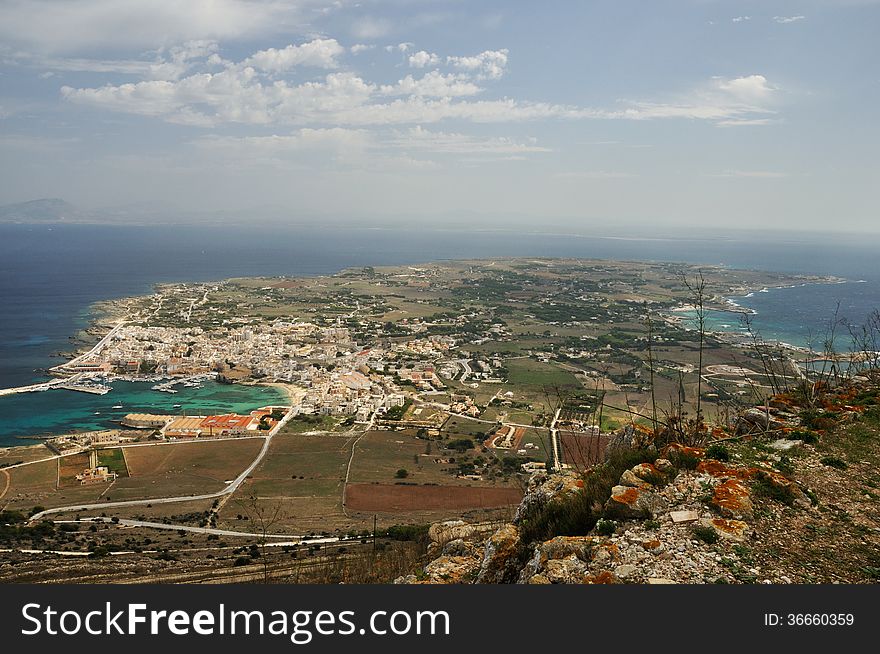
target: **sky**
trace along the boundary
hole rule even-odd
[[[877,209],[880,84],[880,0],[745,1],[699,0],[604,1],[374,0],[323,2],[307,0],[5,0],[0,3],[0,204],[57,196],[87,209],[131,205],[256,216],[268,209],[294,219],[370,221],[389,218],[433,226],[452,216],[487,225],[640,226],[683,229],[699,226],[880,232]]]

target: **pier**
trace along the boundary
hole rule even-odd
[[[112,390],[110,386],[94,382],[90,380],[88,374],[81,373],[70,377],[55,379],[46,382],[24,386],[0,389],[0,396],[12,395],[14,394],[45,391],[53,389],[63,389],[102,395]]]

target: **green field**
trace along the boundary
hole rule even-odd
[[[111,449],[104,449],[98,450],[98,462],[99,466],[106,466],[111,472],[115,472],[120,477],[128,477],[129,474],[122,448],[113,448]]]

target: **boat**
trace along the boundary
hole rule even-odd
[[[114,409],[122,409],[124,408],[123,405],[115,405],[111,408]]]
[[[174,403],[173,408],[180,408],[183,406],[180,404],[175,404]]]

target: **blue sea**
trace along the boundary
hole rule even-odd
[[[826,327],[839,301],[841,317],[860,324],[880,302],[880,268],[877,263],[878,237],[711,232],[680,238],[614,233],[558,233],[460,230],[370,229],[349,227],[0,225],[0,387],[18,386],[45,378],[45,369],[60,362],[55,353],[72,349],[69,337],[89,324],[90,306],[97,301],[147,293],[156,282],[212,280],[251,275],[312,275],[330,273],[352,266],[407,264],[434,260],[515,256],[543,256],[686,262],[773,271],[840,276],[847,283],[776,289],[733,300],[755,311],[754,324],[764,337],[802,345]],[[0,397],[0,445],[12,443],[17,436],[96,426],[96,396],[62,391]],[[147,407],[158,393],[140,388],[127,391],[120,388],[100,399],[116,404],[125,395],[127,404]],[[722,314],[716,321],[736,330],[736,318]],[[45,411],[61,405],[50,420],[37,417]],[[242,408],[265,399],[242,397]]]

